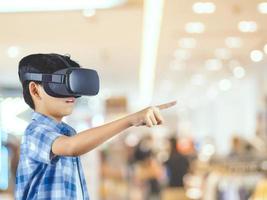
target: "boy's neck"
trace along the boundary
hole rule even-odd
[[[61,122],[63,117],[58,117],[51,114],[42,110],[40,110],[36,109],[35,111],[44,115],[51,118],[57,122],[58,123],[60,123]]]

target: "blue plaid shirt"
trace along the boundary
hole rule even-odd
[[[32,121],[28,126],[22,139],[20,157],[16,178],[16,191],[15,196],[17,200],[33,200],[37,199],[40,200],[72,200],[77,198],[76,191],[76,173],[77,167],[80,175],[81,187],[84,199],[85,200],[89,200],[86,184],[82,168],[80,159],[79,157],[57,156],[53,155],[51,149],[53,141],[58,137],[63,135],[70,136],[76,134],[75,130],[64,122],[57,123],[56,121],[46,116],[36,112],[33,113]]]

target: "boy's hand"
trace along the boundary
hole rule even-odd
[[[139,126],[144,125],[148,127],[151,127],[155,125],[159,125],[163,123],[164,121],[163,117],[161,115],[160,110],[166,109],[175,105],[176,103],[176,101],[172,101],[174,102],[171,102],[163,104],[156,106],[149,107],[131,115],[130,116],[129,121],[130,119],[130,124],[133,126]]]
[[[117,134],[131,126],[138,126],[145,125],[149,127],[156,125],[163,124],[163,119],[160,113],[160,110],[169,108],[175,105],[176,101],[164,104],[153,107],[149,107],[136,113],[127,116],[123,118],[106,124],[101,126],[85,130],[71,137],[67,136],[61,136],[56,139],[53,143],[52,147],[52,151],[54,155],[68,156],[79,156],[83,154],[88,152]]]

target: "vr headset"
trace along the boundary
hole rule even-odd
[[[99,78],[98,74],[95,70],[73,67],[71,67],[56,71],[52,74],[32,73],[25,73],[22,77],[22,82],[27,81],[35,81],[42,82],[45,92],[51,96],[56,97],[62,98],[67,97],[75,97],[77,98],[83,95],[92,96],[97,95],[99,91]]]

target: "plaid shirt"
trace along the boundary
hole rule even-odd
[[[81,184],[84,200],[89,200],[86,184],[81,164],[79,157],[57,156],[52,154],[51,149],[53,141],[58,137],[63,135],[70,136],[76,134],[74,129],[63,122],[58,123],[54,120],[46,116],[36,112],[34,112],[31,123],[28,126],[22,139],[20,157],[16,178],[16,200],[32,200],[36,199],[41,200],[72,200],[77,198],[76,191],[76,175],[77,165],[79,171]]]

